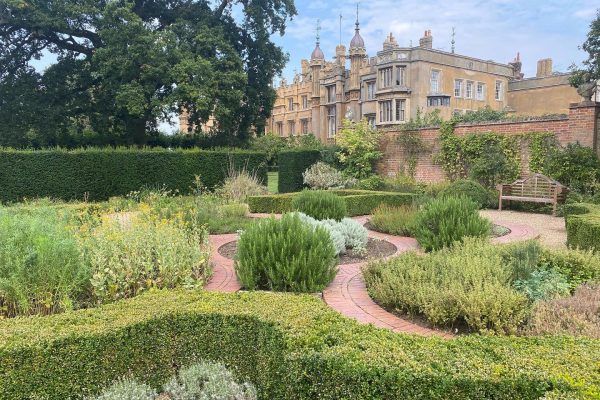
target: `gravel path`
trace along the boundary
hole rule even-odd
[[[541,243],[549,247],[556,248],[566,249],[566,232],[564,218],[560,217],[554,217],[550,215],[541,214],[525,213],[513,211],[481,210],[481,214],[495,222],[498,221],[506,221],[526,225],[534,229],[537,234]]]

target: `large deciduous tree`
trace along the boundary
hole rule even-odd
[[[270,39],[273,33],[283,34],[287,20],[297,13],[292,0],[95,0],[0,0],[0,144],[16,146],[42,146],[68,144],[145,144],[160,122],[168,119],[170,115],[186,110],[193,125],[205,123],[213,116],[216,122],[215,134],[222,137],[222,144],[245,142],[252,127],[261,127],[271,111],[276,96],[270,85],[275,75],[282,71],[287,57]],[[31,67],[31,60],[54,56],[57,60],[41,74]]]
[[[585,41],[581,47],[581,49],[588,53],[588,59],[583,62],[583,68],[580,68],[575,65],[571,66],[572,75],[571,78],[571,84],[576,87],[578,87],[587,81],[600,80],[600,10],[598,8],[596,18],[590,23],[590,30]]]

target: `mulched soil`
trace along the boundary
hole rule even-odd
[[[362,253],[355,252],[354,250],[348,250],[346,254],[341,255],[338,263],[339,265],[363,262],[372,259],[388,257],[396,253],[397,249],[395,245],[389,242],[372,238],[369,238],[367,246],[366,252]],[[234,259],[237,247],[237,241],[233,241],[218,248],[218,253],[224,257],[230,259]]]

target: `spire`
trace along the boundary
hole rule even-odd
[[[311,55],[311,61],[314,60],[324,60],[325,58],[323,51],[320,48],[320,32],[321,30],[320,21],[318,18],[317,22],[316,33],[316,46]]]
[[[359,15],[359,6],[357,2],[356,20],[355,27],[355,34],[350,44],[350,48],[364,48],[365,46],[364,41],[360,34]]]
[[[452,27],[452,32],[451,49],[451,53],[455,53],[455,27]]]

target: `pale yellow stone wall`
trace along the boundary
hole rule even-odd
[[[509,85],[508,102],[517,115],[531,115],[535,116],[547,114],[568,114],[570,103],[579,103],[582,99],[578,94],[575,88],[571,86],[568,81],[569,74],[560,74],[546,77],[526,79],[513,82]]]

